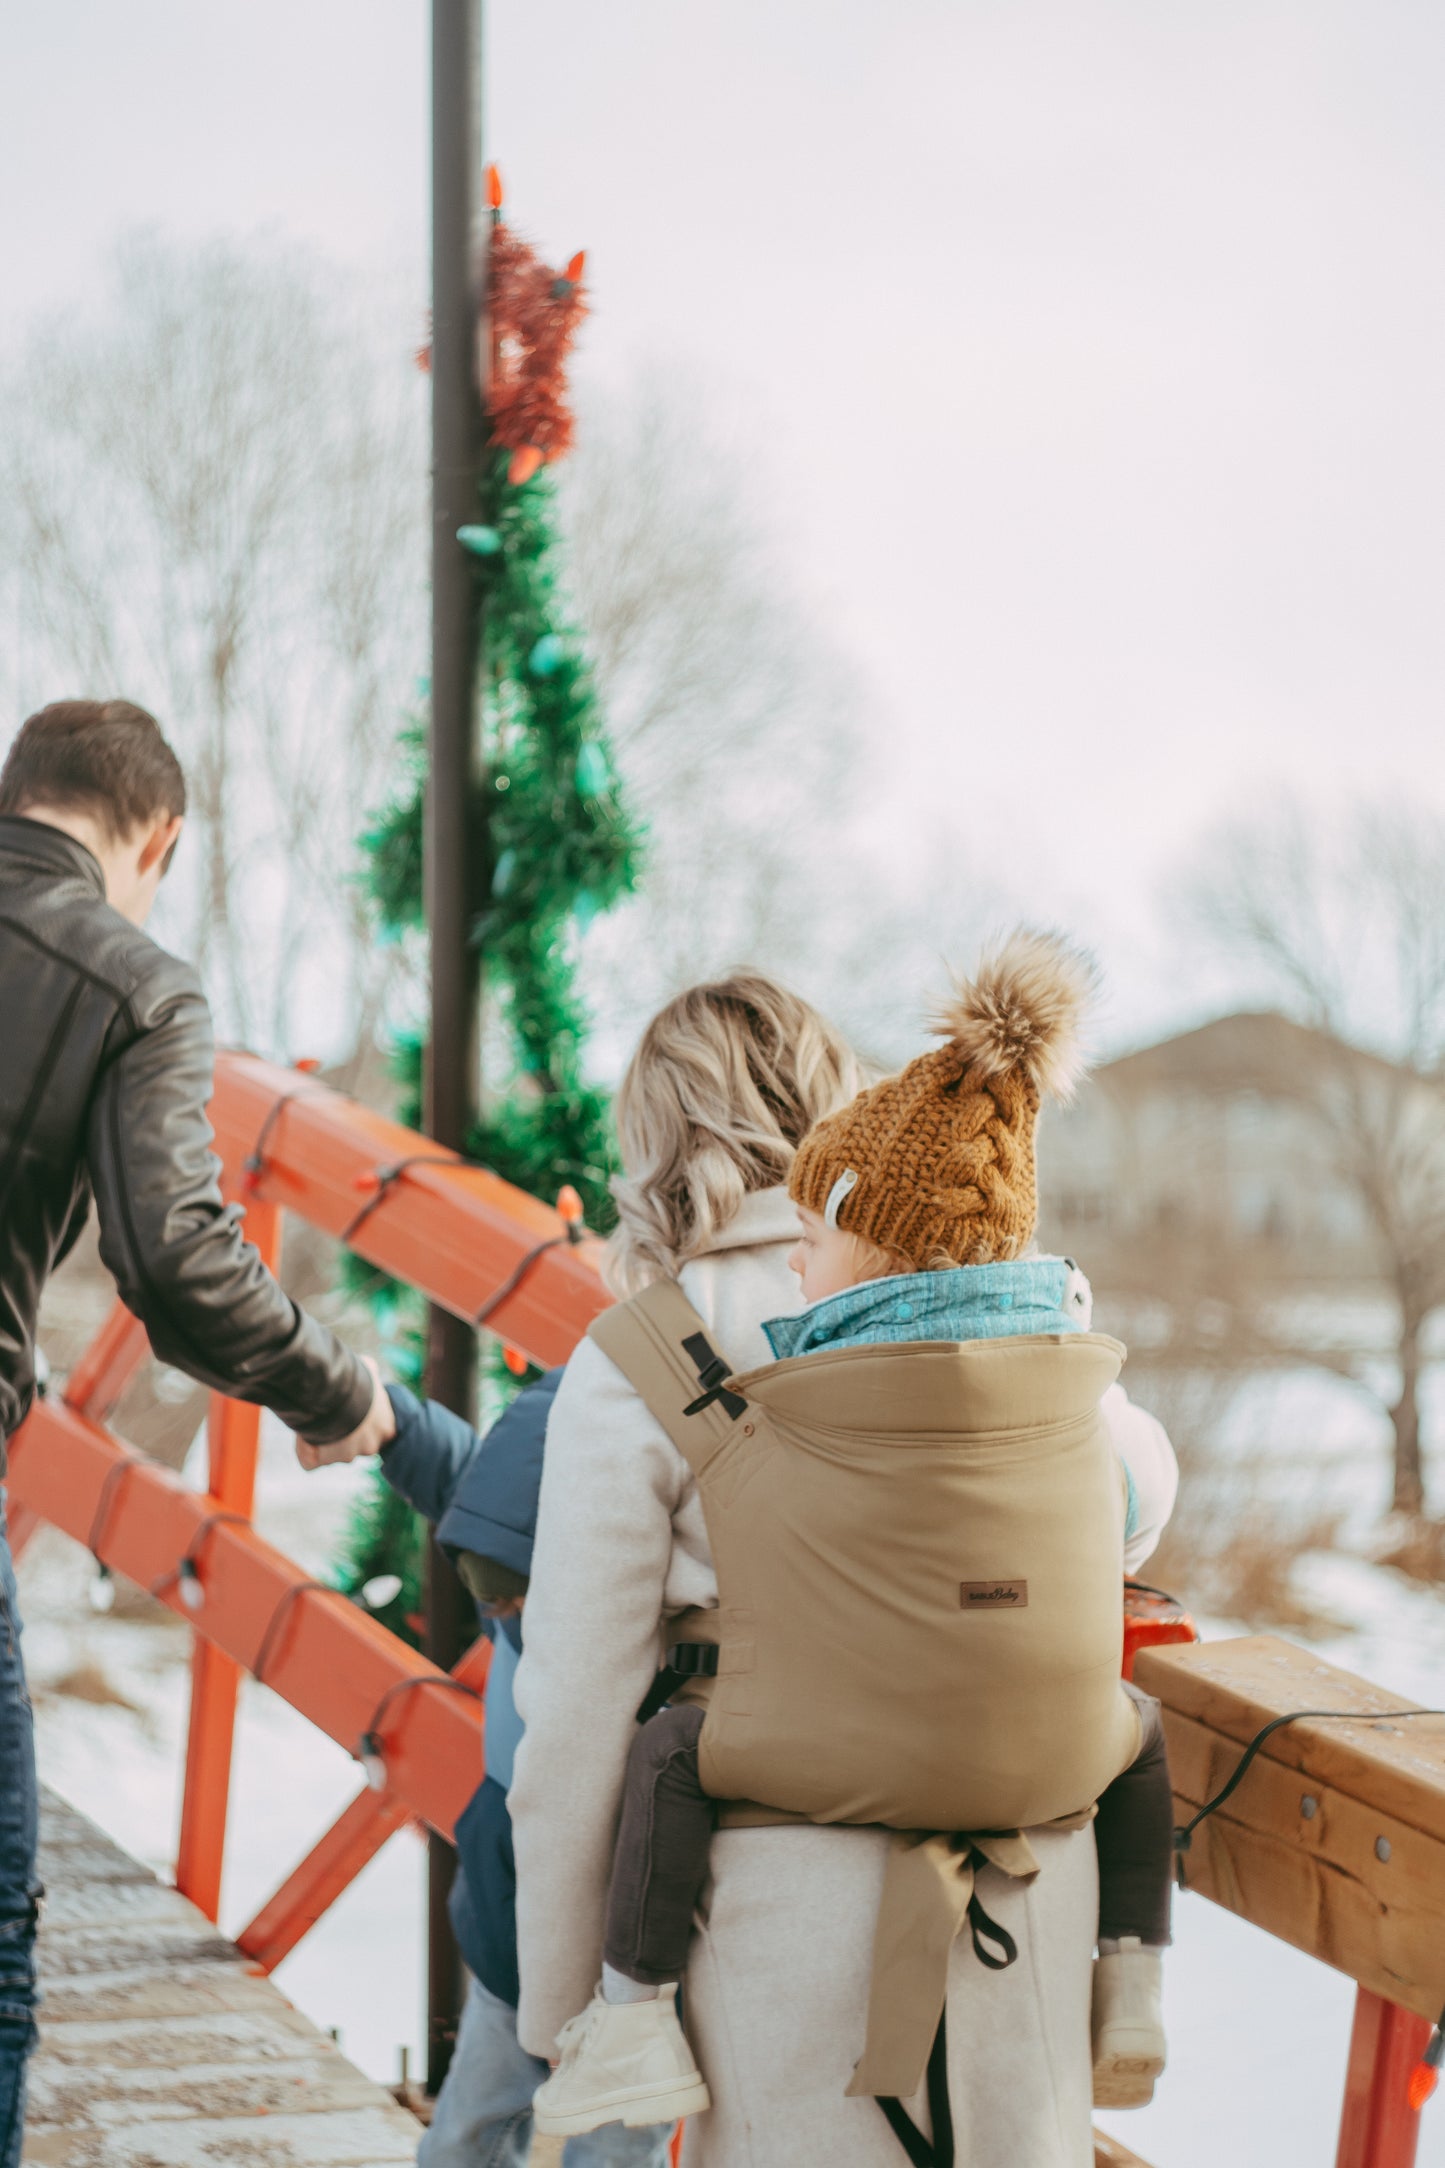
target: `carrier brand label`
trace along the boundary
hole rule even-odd
[[[1026,1579],[967,1582],[961,1583],[961,1605],[963,1609],[1025,1608],[1028,1603],[1028,1584]]]

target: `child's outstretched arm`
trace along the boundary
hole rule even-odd
[[[404,1387],[392,1383],[387,1390],[397,1425],[394,1437],[381,1451],[381,1465],[389,1486],[432,1523],[441,1520],[465,1472],[484,1443],[481,1435],[467,1422],[439,1403],[421,1399]]]

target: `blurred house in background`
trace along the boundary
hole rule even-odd
[[[1378,1240],[1352,1168],[1341,1164],[1339,1128],[1326,1111],[1330,1087],[1346,1075],[1357,1090],[1373,1071],[1391,1094],[1402,1072],[1319,1031],[1269,1012],[1233,1014],[1114,1060],[1097,1070],[1075,1106],[1048,1116],[1041,1148],[1041,1213],[1047,1248],[1079,1257],[1102,1294],[1158,1292],[1157,1265],[1193,1252],[1187,1275],[1192,1287],[1212,1268],[1235,1274],[1247,1267],[1251,1287],[1338,1289],[1376,1284],[1382,1274]]]
[[[1076,1257],[1095,1286],[1097,1324],[1130,1346],[1132,1386],[1199,1406],[1206,1385],[1210,1418],[1175,1417],[1197,1433],[1185,1446],[1204,1458],[1252,1379],[1328,1372],[1386,1412],[1392,1433],[1391,1509],[1416,1525],[1427,1513],[1421,1398],[1445,1316],[1445,1077],[1356,1047],[1327,1031],[1268,1012],[1233,1014],[1108,1063],[1098,1070],[1074,1107],[1050,1116],[1041,1143],[1041,1238],[1047,1250]],[[1261,1454],[1309,1443],[1270,1435],[1249,1441]]]

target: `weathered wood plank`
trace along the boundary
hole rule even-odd
[[[1392,1726],[1389,1715],[1416,1704],[1315,1657],[1311,1652],[1271,1635],[1140,1651],[1136,1674],[1140,1685],[1172,1709],[1243,1745],[1271,1719],[1301,1709],[1325,1709],[1359,1717],[1378,1713],[1383,1722],[1298,1722],[1274,1734],[1264,1750],[1269,1759],[1309,1774],[1445,1842],[1445,1717],[1418,1717]]]
[[[42,1800],[42,1872],[49,1894],[40,1937],[41,2043],[33,2064],[24,2162],[32,2168],[210,2168],[218,2161],[259,2168],[397,2168],[414,2160],[419,2125],[359,2071],[176,1892],[163,1886],[53,1794]]]
[[[1232,1797],[1197,1830],[1182,1863],[1187,1886],[1418,2015],[1434,2018],[1445,1994],[1445,1722],[1432,1716],[1399,1725],[1300,1721],[1272,1734]],[[1163,1701],[1177,1820],[1185,1824],[1234,1774],[1244,1745],[1272,1718],[1296,1708],[1340,1708],[1355,1714],[1412,1706],[1284,1643],[1261,1637],[1184,1649],[1154,1650],[1140,1657],[1139,1682]]]

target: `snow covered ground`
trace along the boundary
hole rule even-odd
[[[1158,2168],[1212,2168],[1223,2158],[1250,2168],[1317,2168],[1333,2160],[1353,1993],[1350,1983],[1207,1903],[1182,1897],[1166,1979],[1173,2058],[1156,2104],[1141,2112],[1099,2118]],[[181,1625],[95,1616],[87,1600],[94,1567],[80,1548],[45,1530],[22,1562],[21,1580],[43,1776],[135,1854],[166,1873],[173,1860],[186,1706],[188,1637]],[[403,1831],[277,1973],[278,1984],[319,2024],[339,2027],[345,2051],[370,2075],[393,2080],[404,2043],[418,2066],[422,2036],[424,1851],[418,1839]],[[239,1928],[360,1784],[354,1763],[272,1695],[248,1682],[242,1696],[222,1924]],[[1312,1608],[1343,1623],[1316,1640],[1323,1656],[1406,1693],[1438,1703],[1445,1683],[1445,1599],[1359,1558],[1318,1552],[1300,1560],[1295,1584]],[[287,1433],[265,1426],[259,1522],[264,1532],[312,1570],[324,1566],[357,1475],[349,1469],[306,1478],[296,1467]],[[1445,2099],[1426,2111],[1419,2168],[1445,2168]],[[90,1696],[115,1694],[114,1702],[55,1690],[66,1679]],[[1373,1450],[1364,1475],[1373,1488],[1381,1472]],[[1209,1632],[1239,1632],[1241,1627],[1218,1621]]]

